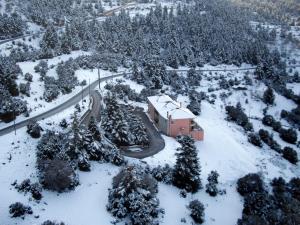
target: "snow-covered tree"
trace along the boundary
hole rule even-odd
[[[198,191],[202,186],[200,178],[200,171],[201,169],[197,153],[197,150],[194,144],[194,140],[188,136],[182,136],[179,141],[182,147],[178,148],[176,155],[177,156],[176,163],[174,168],[173,177],[173,184],[179,188],[184,189],[189,192],[193,192],[194,193]]]
[[[129,166],[122,169],[118,175],[114,177],[112,189],[109,190],[109,195],[108,199],[107,210],[114,216],[118,218],[123,219],[127,218],[130,222],[130,224],[135,225],[143,224],[144,225],[154,225],[158,224],[157,218],[159,213],[159,201],[156,196],[157,190],[158,192],[157,182],[140,167]]]
[[[108,95],[105,100],[106,102],[106,112],[101,125],[113,142],[119,145],[128,145],[130,141],[128,128],[129,128],[127,121],[125,120],[125,116],[122,110],[121,111],[121,106],[117,103],[116,96],[114,95]]]
[[[208,179],[208,184],[206,184],[206,192],[211,196],[216,196],[218,192],[218,188],[217,188],[219,173],[218,175],[217,171],[211,171],[211,172],[208,176],[207,181]]]

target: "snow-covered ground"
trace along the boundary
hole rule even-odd
[[[225,105],[240,102],[248,116],[262,118],[263,110],[266,106],[261,99],[266,86],[255,82],[247,91],[233,91],[225,102],[221,100],[219,96],[224,90],[218,90],[208,93],[218,96],[214,104],[203,101],[201,115],[196,119],[205,131],[204,142],[196,142],[201,169],[201,178],[204,187],[207,182],[207,177],[211,170],[217,170],[220,175],[218,188],[226,190],[226,194],[212,198],[203,189],[195,194],[188,194],[186,198],[182,198],[179,194],[180,190],[172,186],[160,183],[158,195],[160,202],[160,207],[164,208],[165,214],[160,220],[160,224],[166,225],[185,224],[191,224],[192,222],[186,207],[191,200],[198,199],[205,204],[205,225],[229,225],[236,224],[237,219],[242,216],[243,199],[236,191],[236,180],[249,172],[260,172],[267,182],[275,177],[281,176],[288,180],[292,177],[300,175],[300,165],[292,165],[278,154],[265,145],[260,149],[248,143],[246,135],[240,127],[225,120]],[[37,225],[48,219],[62,221],[69,225],[106,225],[111,223],[114,219],[106,210],[108,190],[111,186],[112,178],[119,171],[118,167],[109,164],[91,163],[91,173],[79,172],[80,185],[72,192],[59,194],[43,190],[43,198],[39,204],[30,198],[29,194],[25,195],[16,191],[11,184],[16,180],[20,182],[27,178],[37,181],[35,164],[36,160],[35,151],[38,140],[31,138],[26,132],[26,128],[18,129],[15,137],[14,132],[0,137],[0,224],[8,224]],[[34,72],[34,67],[39,61],[19,63],[24,74],[28,72],[34,76],[31,85],[31,97],[24,97],[31,109],[31,116],[39,114],[61,104],[82,90],[78,86],[70,95],[61,95],[53,102],[49,103],[39,100],[44,91],[43,82],[39,81],[39,74]],[[147,163],[151,167],[167,164],[173,166],[176,161],[175,151],[180,145],[175,139],[163,135],[166,145],[164,150],[154,156],[141,160],[127,158],[129,162],[142,164]],[[197,90],[207,92],[209,88],[218,88],[218,80],[214,78],[224,75],[226,79],[235,78],[241,79],[246,71],[231,72],[204,72],[203,80]],[[30,205],[34,211],[33,215],[26,216],[25,220],[10,218],[7,206],[17,201]],[[275,105],[269,108],[268,113],[279,121],[282,108],[289,111],[297,106],[294,102],[276,94]],[[40,122],[43,128],[60,129],[58,125],[63,118],[70,122],[74,106]],[[49,76],[57,76],[55,69],[58,63],[86,53],[82,52],[74,52],[69,55],[65,55],[48,60],[48,65],[55,65],[47,72]],[[300,149],[281,140],[278,134],[262,124],[260,120],[250,119],[256,131],[262,128],[274,133],[274,139],[282,146],[292,146],[300,154]],[[98,70],[81,70],[75,71],[79,81],[86,80],[92,82],[98,79]],[[146,14],[154,4],[138,4],[126,8],[132,16],[137,13]],[[249,68],[253,66],[244,64],[240,67],[224,65],[215,66],[205,65],[203,69],[230,69]],[[144,87],[124,78],[124,82],[139,93]],[[300,93],[300,84],[293,83],[287,85],[296,93]],[[185,107],[189,102],[187,96],[179,95],[178,99]],[[103,3],[105,10],[112,9],[118,7],[113,0],[113,4]],[[9,52],[12,43],[1,46],[2,52]],[[101,78],[112,73],[100,70]],[[130,102],[128,103],[146,108],[146,104]],[[296,58],[300,63],[300,56],[293,51],[292,57]],[[88,101],[87,97],[81,115],[87,108]],[[170,7],[176,3],[166,2],[162,4]],[[288,126],[286,120],[280,120],[283,125]],[[24,82],[23,76],[19,78],[18,83]],[[0,128],[9,125],[0,123]],[[101,89],[103,89],[106,82],[102,82]],[[20,121],[25,118],[21,116],[16,121]],[[33,45],[38,43],[38,40],[33,40]],[[181,222],[184,217],[187,222]],[[250,77],[254,75],[250,72]]]

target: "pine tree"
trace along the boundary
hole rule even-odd
[[[96,121],[94,117],[92,116],[90,120],[88,125],[88,129],[91,133],[92,134],[94,139],[98,141],[101,141],[101,134],[99,129],[96,123]]]
[[[263,98],[264,103],[266,103],[268,105],[273,105],[275,100],[275,96],[272,88],[270,87],[268,87],[264,93]]]
[[[180,140],[182,147],[177,149],[178,153],[175,153],[177,157],[173,175],[173,184],[179,188],[184,189],[189,192],[195,193],[202,187],[200,177],[200,173],[201,167],[198,159],[197,150],[194,144],[194,140],[188,136],[183,136]]]
[[[129,166],[120,171],[120,173],[113,179],[113,188],[109,190],[109,193],[107,209],[114,216],[121,219],[128,218],[130,222],[129,225],[153,225],[158,224],[156,220],[159,212],[158,205],[159,207],[159,201],[156,196],[157,190],[157,182],[150,176],[145,173],[141,167],[136,168],[132,166]]]
[[[104,116],[104,120],[102,124],[102,126],[108,135],[112,140],[115,143],[119,145],[128,145],[130,141],[128,135],[128,123],[126,122],[124,114],[120,107],[121,106],[117,103],[116,96],[114,95],[108,95],[106,99],[106,115]]]
[[[219,174],[218,175],[217,171],[211,171],[211,172],[208,176],[207,181],[208,179],[208,184],[206,186],[206,192],[211,196],[216,196],[218,192],[218,191],[217,187]]]

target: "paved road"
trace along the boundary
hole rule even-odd
[[[80,92],[66,101],[62,104],[51,109],[50,110],[35,116],[29,118],[19,122],[15,125],[17,130],[18,129],[27,126],[28,123],[33,120],[35,121],[39,121],[45,119],[54,115],[72,106],[81,101],[81,99],[89,94],[89,90],[91,90],[95,89],[99,82],[98,80],[91,84],[85,88]],[[14,131],[14,125],[11,125],[7,127],[0,130],[0,136],[7,134],[13,131]],[[119,73],[114,75],[100,79],[100,83],[101,82],[117,77],[121,76],[125,73]]]
[[[165,146],[165,142],[160,133],[155,127],[146,114],[142,109],[137,109],[133,112],[142,119],[142,121],[146,127],[147,131],[146,131],[148,135],[150,142],[149,146],[141,148],[142,150],[143,151],[136,152],[128,150],[121,150],[121,154],[125,156],[130,157],[141,159],[151,156],[152,156],[163,150]]]
[[[100,122],[100,114],[102,98],[101,94],[96,90],[93,90],[91,93],[92,103],[91,108],[85,113],[81,119],[81,124],[85,125],[87,127],[92,116],[93,117],[99,122]]]

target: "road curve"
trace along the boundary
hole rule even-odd
[[[134,114],[138,116],[142,121],[146,128],[146,132],[148,136],[150,141],[149,146],[141,147],[141,151],[129,151],[131,150],[125,148],[120,151],[122,155],[133,158],[142,159],[152,156],[163,150],[165,147],[165,142],[161,135],[161,133],[157,130],[152,122],[146,114],[142,109],[136,108],[134,112]]]
[[[51,109],[50,110],[35,116],[29,118],[19,122],[15,124],[16,129],[18,129],[27,126],[27,124],[31,121],[39,121],[50,117],[72,106],[81,101],[83,95],[83,97],[85,97],[89,94],[89,90],[91,90],[95,89],[99,82],[98,80],[96,80],[88,86],[78,93],[60,105],[57,106]],[[14,125],[10,125],[10,126],[4,128],[0,130],[0,136],[7,134],[13,131],[14,131]],[[100,79],[100,82],[101,82],[117,77],[124,75],[124,73],[119,73],[114,75],[103,78]]]

